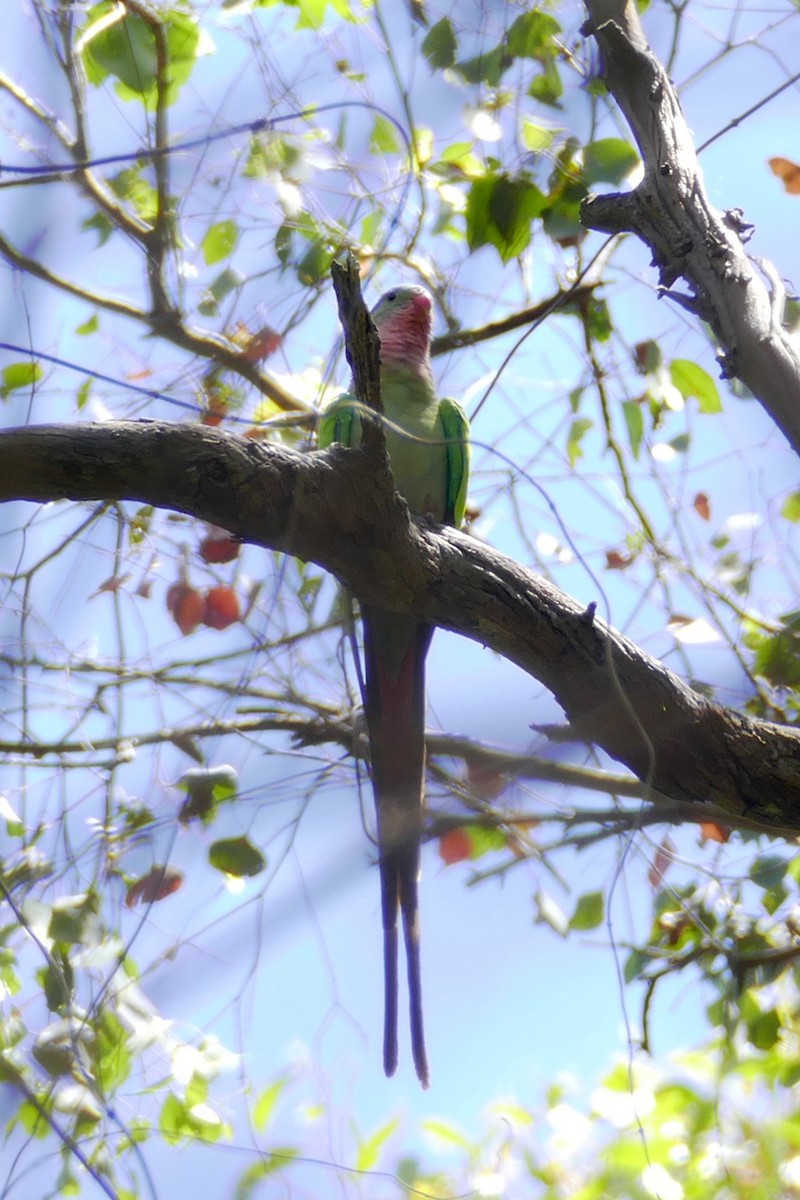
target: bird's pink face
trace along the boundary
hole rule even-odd
[[[380,300],[373,313],[380,336],[382,357],[384,364],[395,361],[411,366],[427,367],[432,323],[432,301],[430,295],[421,287],[397,288],[385,294]]]

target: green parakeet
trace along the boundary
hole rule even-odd
[[[365,674],[364,704],[370,742],[371,772],[376,807],[384,937],[385,1004],[384,1069],[391,1076],[397,1067],[398,981],[398,910],[402,916],[407,963],[412,1051],[417,1075],[425,1088],[430,1084],[423,1025],[418,900],[425,766],[425,660],[434,628],[413,618],[362,603]],[[430,368],[432,300],[423,287],[396,287],[382,296],[372,312],[381,343],[380,385],[385,417],[385,438],[395,485],[413,513],[458,526],[463,522],[469,467],[468,420],[455,400],[438,399]],[[335,441],[354,447],[361,441],[361,419],[352,394],[340,396],[323,414],[318,437],[321,448]]]

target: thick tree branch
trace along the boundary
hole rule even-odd
[[[781,325],[783,296],[778,275],[767,263],[760,270],[743,250],[749,228],[737,209],[721,214],[708,202],[691,135],[672,84],[646,41],[633,0],[584,0],[589,16],[583,32],[594,35],[602,54],[604,79],[629,124],[644,162],[644,178],[632,192],[590,197],[583,206],[582,219],[588,227],[610,233],[633,232],[651,248],[664,293],[710,324],[721,347],[719,358],[723,377],[737,376],[754,393],[793,447],[800,454],[800,351]],[[669,291],[680,277],[691,289],[689,294]]]
[[[338,446],[309,455],[236,437],[208,427],[111,421],[100,425],[28,427],[0,434],[0,500],[132,500],[181,511],[229,529],[245,540],[319,563],[367,601],[392,610],[411,613],[487,645],[541,681],[558,699],[578,736],[598,745],[633,771],[655,793],[688,803],[707,802],[720,811],[779,832],[800,832],[800,731],[748,718],[709,701],[554,586],[499,553],[454,530],[433,531],[412,522],[387,473],[373,471],[368,454]]]

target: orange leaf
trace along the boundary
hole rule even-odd
[[[703,843],[710,841],[721,843],[727,843],[730,838],[730,829],[714,821],[699,822],[701,840]]]
[[[774,157],[767,160],[773,173],[783,182],[786,193],[795,195],[800,194],[800,167],[792,161],[782,157]]]

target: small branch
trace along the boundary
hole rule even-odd
[[[633,0],[584,0],[590,17],[582,31],[595,37],[602,54],[604,79],[630,126],[644,162],[644,178],[630,193],[593,196],[585,200],[580,218],[587,227],[608,233],[632,232],[651,248],[664,294],[710,324],[721,347],[719,358],[722,378],[737,376],[756,395],[796,452],[800,454],[800,350],[775,318],[772,295],[743,247],[749,230],[738,209],[721,214],[708,201],[693,142],[674,88],[646,41]],[[690,294],[670,291],[679,278],[687,280]]]
[[[458,349],[479,344],[541,320],[553,313],[576,307],[580,312],[598,287],[598,282],[577,284],[569,288],[561,289],[552,296],[534,305],[511,314],[507,317],[472,330],[457,330],[433,338],[431,345],[431,357],[437,357]]]
[[[178,314],[176,306],[170,299],[165,278],[165,266],[172,239],[171,230],[172,216],[170,211],[169,186],[168,129],[167,116],[170,57],[166,29],[156,11],[138,0],[125,0],[126,7],[141,18],[151,30],[154,39],[156,63],[155,152],[152,159],[156,178],[156,216],[145,240],[148,279],[151,298],[152,319],[159,324]]]

